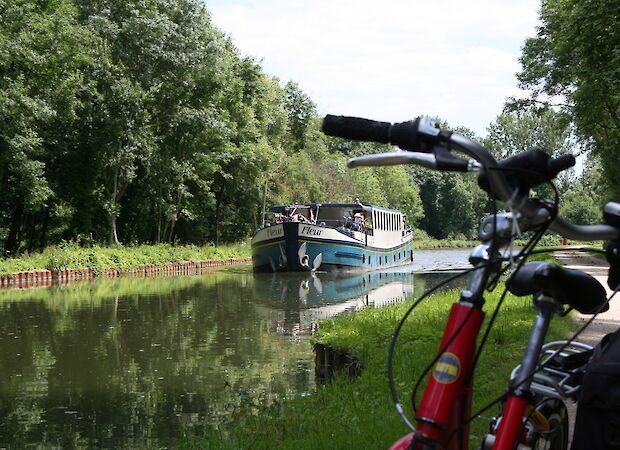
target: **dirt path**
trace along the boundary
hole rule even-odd
[[[607,285],[608,262],[604,259],[598,258],[586,253],[568,250],[557,252],[553,255],[561,264],[569,268],[581,270],[595,277],[605,288],[609,297],[612,292]],[[604,313],[599,314],[593,323],[580,335],[579,339],[591,345],[595,344],[606,334],[619,328],[620,326],[620,292],[611,300],[609,310]],[[582,324],[592,316],[577,314],[575,319]]]

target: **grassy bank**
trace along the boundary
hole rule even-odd
[[[407,431],[394,411],[390,398],[386,377],[386,363],[388,342],[397,322],[411,303],[401,305],[376,309],[365,309],[353,315],[336,317],[322,322],[316,340],[341,350],[351,350],[363,365],[362,375],[351,383],[339,377],[331,385],[318,388],[315,394],[264,407],[257,417],[249,411],[239,411],[228,426],[211,430],[203,437],[186,439],[185,448],[282,448],[289,449],[356,448],[385,449]],[[510,372],[521,357],[534,315],[530,299],[511,297],[507,299],[477,367],[474,405],[475,411],[503,392]],[[395,356],[395,376],[402,404],[408,404],[413,385],[436,352],[449,307],[459,293],[453,291],[434,296],[416,310],[402,333]],[[488,429],[488,418],[497,410],[495,406],[472,424],[472,445],[478,445],[482,436]],[[555,339],[566,335],[572,322],[566,319],[555,319],[548,339]],[[488,311],[497,303],[499,293],[488,294]],[[411,407],[407,407],[409,417],[412,417]]]
[[[148,264],[160,264],[189,261],[222,260],[233,258],[242,258],[251,256],[250,246],[246,243],[240,243],[215,247],[210,245],[200,247],[192,245],[182,246],[175,246],[169,244],[103,247],[99,246],[87,247],[81,247],[72,243],[67,243],[62,245],[49,247],[40,253],[26,254],[16,258],[8,258],[0,259],[0,274],[6,274],[39,269],[58,270],[66,268],[89,268],[98,273],[109,268],[127,269],[142,266]]]

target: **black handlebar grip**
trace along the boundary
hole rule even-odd
[[[354,140],[375,142],[389,144],[391,123],[387,122],[383,122],[353,117],[328,115],[323,119],[322,130],[326,135]]]
[[[555,158],[549,159],[547,163],[548,173],[553,177],[562,171],[570,168],[574,166],[576,162],[575,157],[571,154],[566,154]]]

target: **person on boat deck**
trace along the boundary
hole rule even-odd
[[[354,214],[354,222],[355,226],[358,231],[362,231],[363,230],[364,220],[364,215],[362,212],[358,212]]]
[[[310,221],[301,213],[296,213],[291,216],[291,221],[293,222],[297,222],[306,223]]]

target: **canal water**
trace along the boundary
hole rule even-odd
[[[253,414],[277,400],[309,394],[315,389],[314,356],[309,341],[318,320],[366,307],[378,307],[420,294],[451,274],[444,272],[421,273],[426,270],[457,270],[467,267],[467,250],[417,251],[414,264],[385,272],[357,274],[253,274],[250,266],[235,266],[199,276],[168,278],[99,280],[71,286],[0,291],[0,448],[136,448],[175,447],[185,433],[198,434],[206,427],[228,422],[244,414]]]

